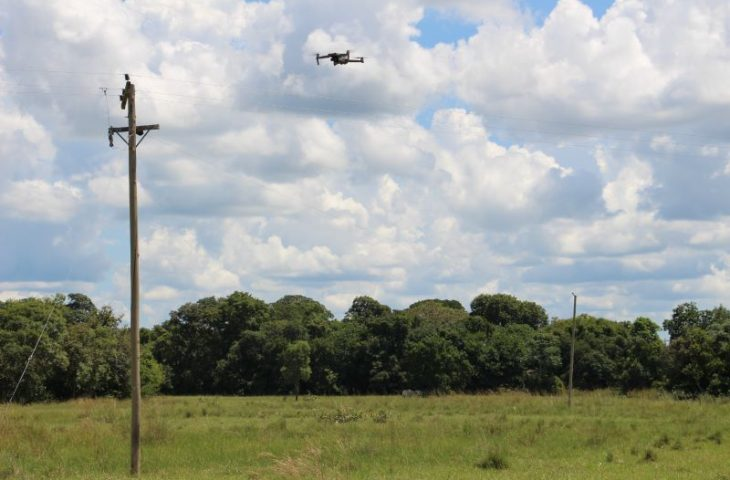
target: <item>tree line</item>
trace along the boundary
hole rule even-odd
[[[408,389],[431,393],[490,391],[500,389],[522,389],[540,393],[557,393],[567,385],[572,319],[550,319],[541,305],[505,294],[481,294],[472,300],[469,312],[457,300],[423,299],[399,311],[366,296],[356,297],[343,319],[338,319],[320,302],[303,296],[288,295],[270,304],[240,291],[224,297],[210,297],[180,306],[163,322],[150,329],[141,329],[143,393],[241,395],[298,394],[396,394]],[[15,397],[18,402],[104,396],[129,396],[129,331],[110,307],[97,307],[86,295],[76,293],[44,299],[32,298],[0,302],[0,396],[5,400],[11,395],[44,324],[46,329]],[[681,397],[730,394],[730,311],[721,306],[702,311],[693,303],[682,303],[663,324],[670,341],[662,341],[658,324],[642,316],[631,322],[618,322],[583,314],[576,318],[574,386],[581,389],[609,388],[624,391],[661,387]]]

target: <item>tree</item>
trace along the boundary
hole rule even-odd
[[[142,347],[140,367],[141,387],[141,392],[143,396],[152,396],[159,393],[165,383],[166,379],[164,368],[154,359],[151,349]]]
[[[464,350],[459,344],[461,335],[452,330],[441,328],[426,324],[409,332],[408,339],[405,349],[403,362],[410,387],[414,389],[437,392],[464,391],[473,373],[473,369]]]
[[[679,337],[675,337],[670,343],[669,352],[668,386],[672,389],[694,397],[707,391],[713,380],[723,369],[713,351],[713,339],[711,333],[704,329],[697,327],[688,327]]]
[[[128,330],[123,330],[98,324],[84,322],[69,325],[63,346],[69,358],[69,365],[64,379],[67,397],[95,397],[104,396],[125,397],[129,395],[131,387],[129,377],[130,354],[129,335]]]
[[[187,303],[170,313],[170,318],[162,326],[166,333],[160,336],[154,344],[154,356],[168,367],[172,392],[179,394],[201,394],[214,392],[212,373],[217,363],[227,352],[226,344],[228,339],[221,335],[226,326],[222,322],[221,307],[222,301],[213,297],[201,299],[194,303]]]
[[[270,318],[270,307],[264,302],[246,293],[236,292],[225,298],[204,298],[194,303],[188,303],[170,313],[170,319],[163,323],[162,328],[165,332],[159,335],[154,344],[154,357],[167,366],[172,391],[179,394],[191,394],[216,393],[221,384],[214,374],[219,362],[225,359],[233,345],[244,331],[258,331]]]
[[[354,299],[352,305],[345,315],[344,321],[364,321],[391,313],[391,309],[387,306],[380,303],[376,300],[368,296],[359,296]]]
[[[664,380],[666,365],[666,348],[658,334],[659,326],[650,319],[643,317],[638,317],[629,327],[629,333],[625,350],[625,354],[620,368],[619,381],[624,392],[631,390],[648,388],[657,385]]]
[[[309,379],[311,375],[310,359],[311,349],[307,341],[299,340],[288,345],[282,354],[282,361],[281,374],[285,385],[291,386],[295,394],[295,399],[298,400],[301,382]]]
[[[331,328],[331,323],[334,317],[332,313],[322,304],[314,300],[304,296],[298,295],[287,295],[278,300],[271,305],[272,311],[271,315],[273,320],[284,321],[300,325],[305,330],[306,338],[311,339],[324,336],[328,333]]]
[[[625,358],[630,326],[627,322],[621,323],[584,314],[576,317],[576,331],[574,385],[578,388],[588,389],[620,387],[621,368],[625,365]],[[565,367],[569,366],[572,320],[556,320],[545,330],[554,333],[560,339],[562,363],[564,367],[563,382],[567,383],[568,371]]]
[[[528,345],[530,350],[529,357],[526,363],[525,382],[526,387],[531,391],[542,393],[555,393],[563,389],[563,384],[560,378],[563,368],[561,356],[560,340],[556,335],[546,332],[538,332],[531,340]]]
[[[671,318],[664,321],[663,328],[670,334],[670,342],[683,335],[689,328],[705,326],[704,318],[706,318],[698,308],[694,302],[689,302],[678,305],[674,309]]]
[[[213,375],[217,391],[227,394],[234,394],[238,395],[271,393],[275,389],[277,373],[273,376],[268,374],[272,360],[266,334],[260,331],[245,330],[231,346],[225,357],[218,361]]]
[[[548,322],[548,317],[543,307],[533,302],[527,301],[522,301],[511,295],[503,294],[481,294],[474,298],[471,304],[471,315],[480,316],[485,319],[496,325],[505,326],[509,324],[525,324],[535,328],[540,328],[546,326]]]
[[[432,299],[416,302],[403,312],[410,317],[420,322],[425,322],[445,325],[462,323],[466,322],[469,317],[468,313],[458,301],[454,300],[447,300]]]
[[[89,297],[80,293],[72,293],[67,296],[68,300],[66,304],[69,313],[67,317],[70,323],[79,323],[89,321],[89,319],[96,315],[97,311],[97,308]]]
[[[19,403],[68,397],[64,383],[69,364],[69,358],[63,347],[66,335],[66,320],[64,316],[63,295],[59,295],[54,298],[40,299],[32,298],[0,302],[0,401],[7,401],[12,394],[37,340],[41,337],[37,349],[20,384],[14,400]],[[47,321],[48,325],[43,332],[43,326]]]
[[[530,357],[530,344],[532,339],[536,334],[535,330],[525,324],[511,324],[504,327],[500,326],[494,326],[492,331],[488,336],[481,332],[475,333],[476,338],[481,338],[481,341],[468,341],[467,346],[474,369],[474,377],[471,389],[478,390],[505,388],[523,388],[525,384],[525,375],[527,371]]]

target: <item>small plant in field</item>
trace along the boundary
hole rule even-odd
[[[539,419],[537,423],[535,432],[536,434],[540,434],[544,433],[545,429],[545,420],[543,419]]]
[[[15,478],[18,472],[14,471],[14,469],[9,466],[8,467],[0,469],[0,479],[4,479]]]
[[[388,419],[388,414],[387,412],[383,410],[378,410],[380,411],[371,414],[371,416],[372,420],[376,423],[386,423]]]
[[[142,430],[142,437],[143,441],[151,443],[160,443],[166,441],[170,434],[170,430],[166,421],[160,415],[151,415],[144,419],[145,421]]]
[[[657,454],[654,450],[650,449],[647,449],[644,454],[643,460],[646,462],[656,462],[658,458]]]
[[[674,450],[682,450],[683,446],[680,440],[678,439],[676,439],[671,446],[671,449]]]
[[[364,416],[361,412],[343,407],[339,407],[337,411],[332,413],[326,412],[321,413],[319,417],[321,421],[322,420],[331,422],[337,424],[341,424],[354,422],[359,420]]]
[[[192,418],[193,416],[193,412],[189,410],[187,410],[184,415],[185,418]]]
[[[310,446],[296,456],[289,456],[279,459],[275,459],[272,468],[273,471],[284,478],[310,478],[323,479],[328,478],[325,474],[321,449],[316,447]]]
[[[276,420],[275,420],[268,425],[269,430],[287,431],[287,422],[285,418],[280,418]]]
[[[615,457],[613,452],[609,451],[610,452],[607,452],[605,459],[606,463],[612,463],[615,461]]]
[[[630,454],[633,455],[638,455],[639,453],[639,451],[638,447],[634,446],[633,446],[630,451]]]
[[[660,436],[654,443],[654,447],[658,448],[662,448],[670,444],[670,440],[669,436],[665,433]]]
[[[488,454],[484,459],[477,463],[477,467],[482,469],[486,469],[503,470],[509,468],[509,464],[505,454],[498,450],[491,450]]]
[[[717,431],[707,437],[707,439],[719,445],[720,444],[722,443],[722,433],[721,431]]]

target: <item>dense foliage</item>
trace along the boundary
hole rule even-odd
[[[111,396],[120,397],[128,396],[130,392],[129,369],[130,347],[128,329],[120,327],[120,317],[115,315],[109,307],[97,308],[86,295],[75,293],[66,297],[59,295],[52,299],[28,299],[0,302],[0,397],[4,401],[10,397],[27,363],[28,367],[14,399],[21,402],[79,397]],[[165,376],[162,368],[148,349],[143,351],[141,375],[145,381],[144,392],[150,394],[158,392]],[[29,363],[28,359],[42,331],[37,349]]]
[[[247,395],[301,393],[332,394],[399,393],[405,390],[428,392],[472,392],[502,389],[521,389],[544,393],[560,391],[567,383],[572,321],[555,319],[550,323],[541,305],[502,294],[476,296],[468,312],[458,301],[433,299],[420,301],[403,310],[394,310],[370,297],[358,297],[340,322],[318,301],[294,294],[269,304],[247,293],[235,292],[226,297],[201,299],[178,307],[163,324],[141,331],[143,393]],[[87,296],[77,293],[50,299],[29,299],[0,302],[0,395],[6,400],[11,394],[44,324],[48,324],[15,399],[19,402],[87,396],[128,396],[129,334],[109,307],[97,308]],[[700,311],[693,302],[678,305],[663,325],[670,338],[667,345],[659,335],[659,326],[646,317],[623,323],[581,314],[576,320],[575,387],[583,389],[611,388],[623,391],[646,388],[666,388],[681,396],[730,395],[730,311],[722,307]]]

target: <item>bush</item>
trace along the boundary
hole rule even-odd
[[[653,450],[648,448],[645,452],[643,460],[646,462],[656,462],[658,458],[657,453]]]
[[[505,454],[498,450],[492,450],[484,459],[477,463],[477,467],[482,469],[486,469],[503,470],[509,468],[508,461]]]

